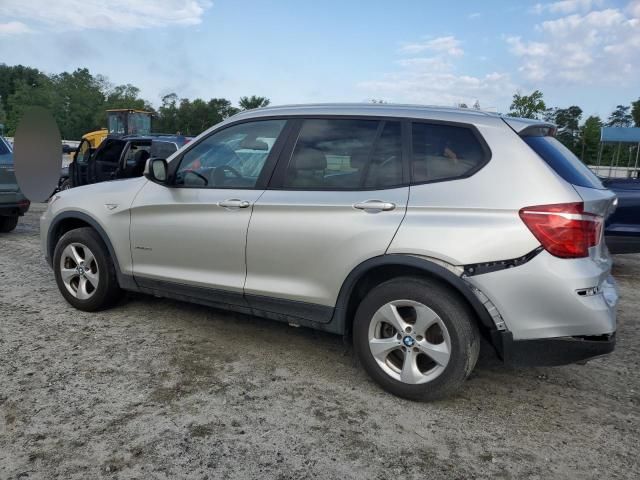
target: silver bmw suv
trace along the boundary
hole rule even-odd
[[[463,109],[410,106],[340,104],[272,107],[243,112],[208,130],[167,159],[149,159],[144,177],[106,182],[65,191],[54,196],[41,220],[42,247],[63,297],[78,310],[93,311],[111,306],[125,290],[195,302],[348,336],[363,367],[382,388],[405,398],[428,400],[447,396],[459,388],[476,364],[482,335],[506,363],[514,365],[557,365],[580,361],[611,352],[615,345],[617,289],[610,275],[611,260],[603,240],[603,222],[615,207],[616,199],[584,165],[554,138],[554,125]]]

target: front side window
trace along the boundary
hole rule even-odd
[[[223,188],[251,188],[255,186],[266,160],[287,120],[265,120],[239,124],[224,129],[207,137],[185,153],[178,168],[175,178],[175,184],[192,187]]]
[[[412,153],[411,164],[412,184],[462,177],[471,174],[482,166],[486,160],[486,154],[480,142],[470,128],[450,125],[414,123],[412,127]]]
[[[401,131],[399,121],[381,122],[377,120],[331,119],[310,119],[304,121],[287,167],[283,187],[288,188],[316,190],[334,190],[387,188],[402,184]]]

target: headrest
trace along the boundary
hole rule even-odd
[[[302,148],[295,152],[292,163],[293,167],[298,170],[323,170],[327,168],[327,163],[326,158],[323,152],[317,149],[311,148]]]
[[[240,149],[260,150],[264,150],[264,151],[268,150],[268,144],[262,140],[252,139],[246,138],[240,145]]]
[[[147,160],[150,156],[149,152],[146,150],[142,149],[137,151],[134,155],[133,159],[137,162],[145,160]]]

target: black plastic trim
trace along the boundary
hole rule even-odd
[[[616,339],[615,333],[596,336],[559,337],[542,339],[514,340],[511,332],[510,331],[493,332],[494,343],[505,364],[513,366],[529,367],[536,366],[557,366],[580,362],[611,353],[615,349]]]
[[[304,325],[327,330],[320,325],[330,322],[333,312],[333,307],[292,300],[233,292],[227,290],[196,286],[144,277],[136,276],[136,281],[142,292],[183,301],[188,301],[227,310],[232,310],[276,320]]]
[[[493,272],[515,267],[525,264],[535,257],[544,250],[542,246],[540,246],[523,256],[512,259],[465,265],[463,277],[469,277]]]

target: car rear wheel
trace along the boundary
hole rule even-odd
[[[457,293],[439,282],[425,279],[405,277],[390,280],[372,289],[363,300],[357,310],[353,328],[354,348],[364,368],[373,379],[386,390],[401,397],[417,400],[433,400],[443,398],[455,392],[473,370],[479,354],[480,337],[474,317],[469,307]]]
[[[54,252],[53,263],[55,276],[58,287],[64,298],[74,307],[86,311],[94,311],[107,308],[115,303],[121,294],[116,275],[115,268],[108,254],[107,249],[99,235],[92,228],[79,228],[68,232],[61,237],[57,244]]]
[[[0,233],[5,233],[13,231],[16,227],[18,222],[18,216],[0,216]]]

